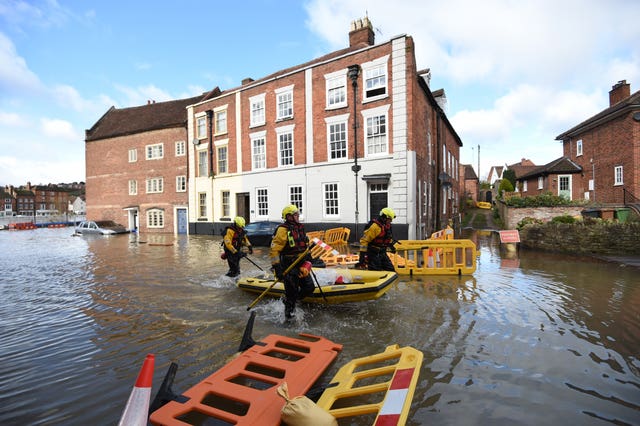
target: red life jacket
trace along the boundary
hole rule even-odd
[[[379,247],[386,247],[390,245],[393,239],[391,229],[391,223],[387,221],[384,225],[379,219],[373,219],[372,222],[375,222],[381,229],[380,234],[374,238],[371,242],[372,245]]]
[[[226,229],[230,229],[234,232],[231,244],[237,250],[241,249],[241,245],[245,235],[246,235],[246,231],[242,228],[237,227],[236,225],[234,225],[226,227]]]
[[[307,248],[308,240],[302,224],[293,222],[286,222],[277,226],[287,228],[287,243],[282,250],[281,255],[292,255],[301,253]]]

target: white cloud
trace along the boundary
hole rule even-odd
[[[41,121],[43,135],[49,138],[59,138],[70,141],[75,141],[82,140],[82,136],[78,132],[74,130],[73,125],[68,121],[57,119],[42,118]]]
[[[0,126],[17,127],[24,127],[28,124],[28,120],[16,113],[12,113],[4,112],[0,111]]]
[[[34,73],[30,71],[24,58],[18,55],[14,45],[11,40],[2,33],[0,33],[0,92],[13,93],[18,93],[26,91],[30,92],[39,90],[41,86],[39,79]]]
[[[134,88],[122,85],[115,85],[116,89],[127,97],[123,107],[127,107],[146,104],[149,101],[154,101],[158,102],[171,100],[175,98],[167,92],[153,85],[142,86]]]

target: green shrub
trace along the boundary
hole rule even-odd
[[[520,231],[521,230],[526,226],[531,224],[536,225],[542,225],[544,222],[542,220],[530,217],[525,217],[516,225],[516,229]]]
[[[550,192],[546,192],[537,196],[525,197],[508,197],[503,200],[505,204],[511,207],[550,207],[567,206],[584,205],[586,201],[580,200],[572,201],[562,196],[555,195]]]
[[[553,217],[551,221],[554,223],[569,223],[571,224],[576,222],[576,220],[573,216],[567,215],[563,215],[559,216]]]
[[[513,184],[508,180],[506,179],[502,179],[499,186],[499,194],[501,194],[505,192],[513,192],[514,190]]]

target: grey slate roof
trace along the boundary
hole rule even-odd
[[[582,172],[582,168],[567,157],[561,157],[545,165],[536,167],[532,170],[527,171],[525,174],[516,177],[519,180],[534,178],[540,176],[545,176],[555,174],[573,174]]]

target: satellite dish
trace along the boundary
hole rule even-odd
[[[193,138],[192,143],[195,146],[199,145],[200,143],[199,139],[195,138]]]
[[[635,121],[639,121],[640,123],[640,112],[636,112],[633,116],[633,118]]]

